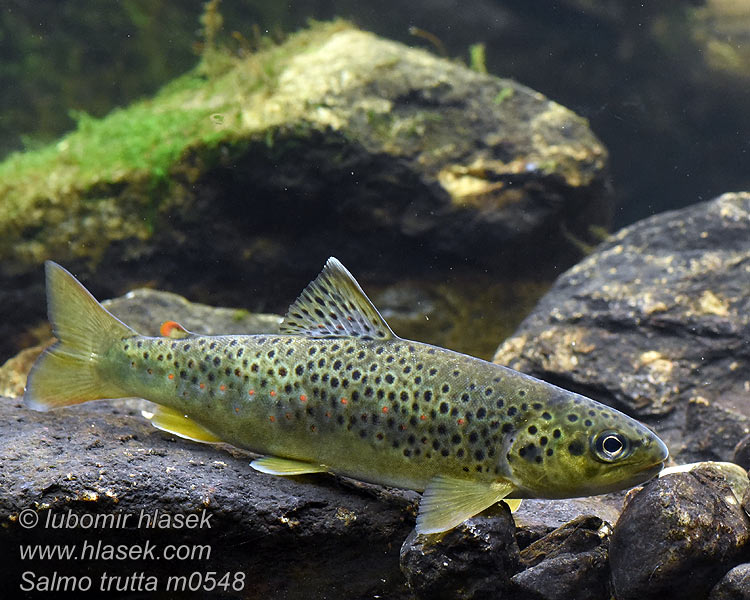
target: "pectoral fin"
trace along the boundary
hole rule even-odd
[[[501,500],[513,491],[513,485],[509,482],[502,481],[490,483],[459,479],[442,476],[436,476],[430,482],[424,492],[422,498],[416,524],[416,531],[420,534],[438,533],[449,530]]]
[[[206,429],[188,417],[182,412],[162,406],[157,406],[153,413],[142,411],[143,416],[149,419],[156,428],[193,441],[207,443],[215,443],[223,441]]]
[[[328,469],[322,465],[284,458],[269,456],[252,461],[251,466],[258,471],[269,474],[283,476],[288,476],[312,473],[327,472]]]

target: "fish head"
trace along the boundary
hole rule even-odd
[[[667,447],[657,435],[639,422],[612,408],[577,394],[559,390],[541,417],[531,416],[516,433],[501,459],[519,491],[518,497],[559,498],[595,495],[629,488],[651,479],[661,470],[669,454]]]

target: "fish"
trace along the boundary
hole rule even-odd
[[[161,326],[161,337],[142,336],[112,315],[65,268],[48,260],[45,267],[49,318],[57,341],[40,356],[29,373],[24,398],[26,408],[43,411],[99,399],[141,397],[155,404],[150,420],[157,428],[197,442],[231,444],[262,456],[251,462],[253,469],[275,476],[332,473],[372,483],[423,492],[415,526],[420,535],[446,532],[502,500],[514,506],[523,498],[562,498],[595,495],[632,487],[657,475],[668,456],[668,449],[655,433],[634,419],[606,405],[509,368],[443,348],[397,337],[343,263],[332,257],[290,307],[276,334],[206,336],[193,333],[171,320]]]

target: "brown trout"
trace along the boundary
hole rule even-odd
[[[424,491],[416,524],[418,533],[444,532],[503,499],[575,497],[625,489],[653,477],[669,455],[664,443],[646,427],[610,407],[521,373],[453,351],[397,337],[344,266],[333,257],[290,307],[278,335],[201,336],[176,327],[178,337],[143,337],[106,311],[69,272],[53,262],[46,262],[48,313],[58,342],[41,355],[29,375],[25,396],[26,407],[43,410],[104,398],[141,397],[157,404],[151,422],[161,429],[199,442],[226,442],[265,456],[250,463],[258,470],[275,475],[332,472],[374,483]]]

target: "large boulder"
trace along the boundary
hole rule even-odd
[[[611,210],[605,169],[607,154],[583,118],[529,88],[335,22],[296,34],[282,45],[238,58],[213,51],[198,69],[171,83],[153,98],[115,112],[100,120],[82,116],[76,131],[36,153],[13,155],[0,165],[0,303],[7,308],[0,329],[0,356],[9,354],[14,335],[44,313],[38,266],[51,257],[93,282],[97,296],[110,297],[144,283],[216,304],[281,312],[332,253],[366,279],[389,282],[410,277],[464,285],[448,273],[460,263],[463,275],[515,280],[514,292],[524,294],[524,282],[550,280],[555,269],[572,264],[579,255],[578,240],[590,238],[589,227],[607,225]]]
[[[750,430],[748,397],[750,354],[750,193],[731,193],[681,210],[657,215],[623,229],[560,278],[516,332],[499,347],[493,360],[608,403],[652,425],[665,439],[678,463],[696,460],[732,460],[735,447]]]

